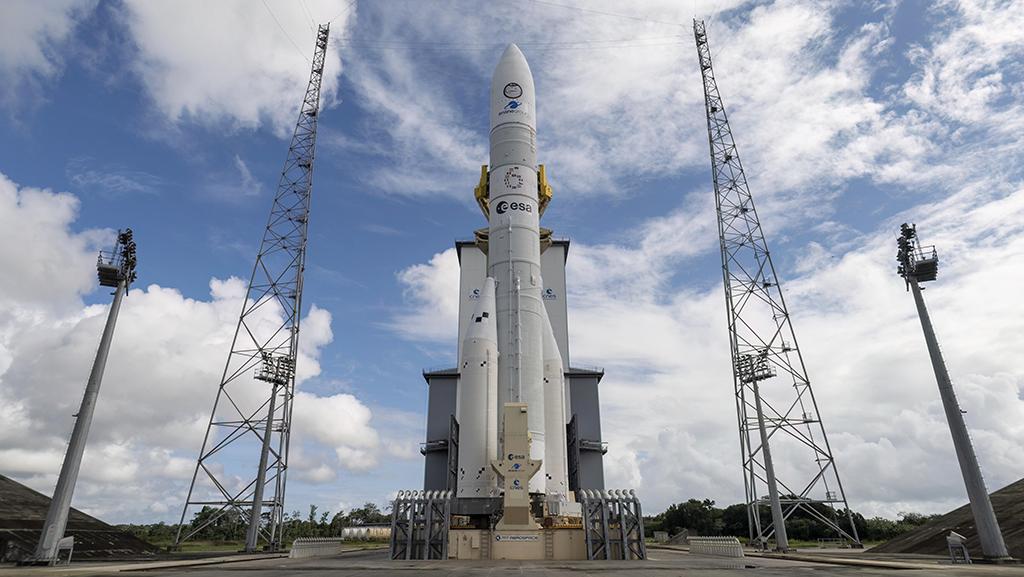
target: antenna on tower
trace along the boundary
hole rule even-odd
[[[703,82],[713,180],[717,212],[742,461],[751,541],[764,548],[773,536],[778,550],[789,549],[785,520],[799,512],[826,525],[857,548],[861,545],[789,317],[779,282],[753,202],[713,72],[705,24],[694,19],[694,33]],[[771,522],[762,525],[760,511],[767,503],[771,512]],[[789,465],[784,476],[778,473],[772,455]],[[792,384],[792,393],[786,394],[782,384]],[[813,465],[801,466],[800,459],[809,459]]]
[[[245,550],[252,553],[262,541],[270,551],[281,548],[283,519],[300,318],[320,90],[330,23],[319,26],[310,78],[248,288],[183,511],[175,541],[176,546],[202,532],[205,528],[228,519],[248,524]],[[186,514],[195,507],[213,508],[201,521],[186,527]],[[230,470],[226,465],[240,462],[259,463],[246,471]]]

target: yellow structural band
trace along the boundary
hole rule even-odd
[[[545,165],[541,164],[538,171],[538,206],[539,216],[543,215],[547,206],[551,200],[553,195],[552,187],[547,182]]]
[[[489,220],[489,180],[488,165],[482,165],[481,170],[480,179],[478,184],[474,189],[474,196],[485,217]]]
[[[487,165],[482,165],[479,183],[474,189],[474,197],[486,219],[489,219],[489,173]],[[538,166],[538,215],[542,216],[553,196],[553,191],[546,178],[546,169],[544,164]]]

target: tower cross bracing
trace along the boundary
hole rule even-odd
[[[703,85],[720,245],[739,434],[751,540],[762,545],[774,538],[779,548],[786,548],[785,520],[799,512],[822,523],[857,547],[860,543],[793,328],[771,255],[762,229],[714,75],[704,21],[694,20],[694,32]],[[772,521],[762,522],[760,511],[766,505],[773,509]],[[791,391],[779,386],[791,383]]]
[[[181,518],[175,544],[185,541],[226,517],[239,520],[247,525],[246,551],[254,551],[261,542],[273,551],[281,546],[286,483],[304,274],[320,94],[329,30],[329,24],[319,26],[310,77],[243,304]],[[211,506],[215,511],[195,526],[186,525],[186,514]]]

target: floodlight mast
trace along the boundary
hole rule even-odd
[[[28,563],[52,565],[56,562],[68,519],[70,507],[86,444],[122,300],[129,286],[136,278],[137,253],[131,228],[118,232],[116,247],[111,252],[101,251],[98,258],[97,270],[100,286],[115,287],[114,296],[89,378],[75,422],[71,437],[35,553]]]
[[[937,278],[938,268],[937,252],[934,246],[920,246],[915,225],[904,223],[897,238],[897,273],[905,280],[907,289],[913,294],[957,457],[968,495],[983,554],[989,560],[1002,561],[1011,560],[1001,533],[966,425],[925,304],[919,283],[933,281]]]
[[[822,523],[858,548],[861,544],[796,339],[778,279],[753,202],[714,75],[704,21],[694,20],[694,33],[703,82],[711,162],[716,205],[742,461],[751,542],[764,548],[774,535],[777,550],[789,548],[784,521],[799,511]],[[808,455],[815,462],[810,476],[787,472],[789,483],[783,482],[772,460],[772,448],[787,450],[775,453],[777,459]],[[786,399],[777,391],[766,393],[761,381],[776,375],[792,383],[794,396]],[[772,513],[772,523],[762,527],[759,509],[763,502],[759,494],[762,485],[767,487]]]
[[[283,518],[302,296],[320,95],[330,24],[319,25],[310,76],[275,197],[253,269],[231,347],[181,517],[175,547],[226,516],[236,516],[247,524],[245,551],[256,551],[262,542],[268,550],[278,550],[282,545]],[[255,472],[224,471],[216,460],[229,455],[238,461],[251,462],[253,445],[260,447]],[[186,516],[193,507],[214,507],[214,513],[195,526],[186,526]],[[269,321],[273,314],[279,314],[280,320]],[[242,478],[236,485],[235,474]],[[264,523],[264,509],[269,509]]]

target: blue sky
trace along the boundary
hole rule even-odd
[[[851,504],[867,514],[945,510],[965,501],[911,301],[893,271],[891,240],[901,222],[913,219],[944,256],[941,278],[927,294],[991,490],[1022,477],[1018,456],[1024,437],[1024,375],[1015,364],[1023,306],[1006,288],[1024,276],[1012,263],[1024,253],[1022,174],[1024,8],[1017,2],[637,2],[530,1],[487,8],[470,2],[229,1],[173,3],[69,0],[62,2],[6,2],[0,8],[0,258],[7,273],[0,290],[0,416],[12,425],[0,434],[0,471],[50,492],[95,344],[108,296],[92,280],[94,252],[120,227],[133,226],[140,249],[139,280],[125,306],[75,504],[110,521],[177,519],[239,306],[239,278],[248,278],[308,73],[314,22],[333,19],[319,136],[305,293],[304,361],[288,509],[339,510],[419,485],[426,392],[421,369],[455,364],[457,267],[451,244],[485,224],[471,197],[486,152],[487,94],[491,71],[506,42],[519,42],[537,78],[540,160],[547,165],[556,195],[543,224],[572,241],[568,274],[572,363],[607,368],[602,392],[610,487],[636,487],[652,511],[693,496],[737,503],[742,495],[701,90],[690,22],[694,14],[707,19],[716,72]]]

